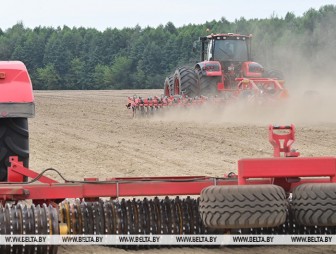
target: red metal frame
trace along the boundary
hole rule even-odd
[[[274,149],[274,157],[280,157],[282,152],[285,157],[297,157],[301,154],[292,149],[291,150],[291,146],[295,141],[295,127],[293,124],[289,126],[274,126],[270,125],[269,128],[269,141],[272,145]],[[282,133],[276,133],[277,130],[284,130],[288,132]]]
[[[179,95],[180,93],[180,83],[178,79],[174,79],[174,93],[175,95]]]
[[[283,98],[287,98],[288,96],[287,90],[284,88],[280,80],[269,78],[236,78],[235,80],[238,82],[237,87],[236,93],[234,94],[238,95],[245,91],[252,91],[254,92],[256,96],[262,96],[263,98],[276,99]],[[268,94],[267,98],[264,94]]]
[[[24,167],[22,163],[18,161],[17,157],[10,157],[11,166],[8,170],[8,182],[0,183],[0,200],[4,201],[9,200],[18,200],[31,199],[35,202],[58,202],[66,198],[81,198],[92,199],[100,197],[109,197],[114,198],[121,197],[144,196],[189,195],[199,195],[204,188],[214,185],[234,185],[257,184],[275,184],[284,188],[288,193],[295,187],[304,183],[322,183],[331,182],[336,183],[336,157],[306,158],[297,158],[298,153],[291,151],[291,146],[295,139],[295,129],[293,125],[290,126],[269,126],[269,141],[273,144],[275,158],[251,159],[243,159],[238,161],[238,175],[231,174],[222,178],[217,178],[205,176],[183,176],[161,177],[145,177],[111,178],[101,181],[96,178],[88,178],[81,181],[60,183],[48,177],[42,176],[38,179],[38,183],[22,183],[24,176],[35,179],[39,174],[31,170]],[[288,131],[280,134],[275,131]],[[280,140],[286,140],[281,143]],[[283,153],[283,157],[279,156]]]
[[[289,126],[269,126],[269,141],[272,145],[274,150],[274,158],[252,159],[243,159],[238,161],[238,184],[248,184],[248,179],[259,178],[271,178],[273,184],[279,185],[289,192],[296,186],[305,182],[336,182],[336,157],[324,157],[316,158],[312,157],[308,158],[296,158],[301,154],[293,149],[291,147],[295,140],[295,127],[293,124]],[[316,177],[313,179],[306,179],[302,180],[301,177]]]

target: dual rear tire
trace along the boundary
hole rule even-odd
[[[209,96],[210,95],[214,95],[218,94],[217,88],[217,84],[219,81],[219,77],[212,77],[204,76],[202,71],[200,70],[184,66],[177,69],[173,75],[166,78],[164,84],[164,95],[166,96],[181,95],[185,95],[189,97],[193,97],[203,95]]]
[[[275,227],[284,223],[286,219],[287,203],[284,189],[275,185],[248,185],[244,186],[211,186],[205,189],[201,192],[200,207],[199,207],[202,220],[206,227],[219,229],[222,228],[226,229],[249,228]]]
[[[177,95],[186,95],[189,97],[194,97],[199,95],[200,94],[200,90],[197,75],[194,69],[189,67],[181,67],[176,70],[173,77],[174,86],[173,84],[174,90],[174,94]]]
[[[294,189],[292,199],[292,208],[294,219],[300,224],[306,226],[316,226],[314,225],[323,226],[336,226],[336,183],[313,183],[311,184],[303,184]]]
[[[287,214],[296,223],[301,226],[312,227],[316,226],[321,227],[336,227],[336,183],[313,183],[311,184],[302,184],[295,188],[292,193],[292,201],[288,203],[285,192],[281,187],[274,185],[257,185],[235,186],[211,186],[202,190],[201,195],[199,209],[202,220],[206,227],[217,229],[265,228],[276,227],[286,222]]]

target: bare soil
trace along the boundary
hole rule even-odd
[[[236,106],[220,110],[214,109],[190,110],[186,112],[168,112],[162,116],[140,119],[132,119],[130,110],[126,109],[127,96],[137,93],[144,96],[160,94],[161,90],[123,91],[35,91],[36,117],[30,120],[30,149],[31,153],[30,166],[37,171],[52,167],[62,172],[65,178],[80,180],[87,177],[156,176],[181,175],[204,175],[219,176],[236,170],[238,159],[246,157],[272,157],[272,148],[268,141],[267,125],[270,123],[283,124],[295,123],[297,128],[297,140],[294,146],[303,156],[336,156],[336,121],[335,100],[328,100],[324,97],[310,98],[304,102],[292,100],[285,104],[277,105],[273,108],[256,108]],[[131,251],[127,253],[155,253],[163,251],[167,253],[278,253],[330,253],[335,251],[332,246],[299,247],[291,246],[281,246],[277,247],[244,247],[207,249],[195,248],[171,248]],[[70,246],[72,247],[60,247],[59,253],[122,253],[126,250],[104,247]]]

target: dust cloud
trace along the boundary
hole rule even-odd
[[[236,102],[231,102],[224,105],[211,105],[211,103],[201,108],[196,107],[192,108],[175,110],[168,110],[163,114],[152,119],[155,120],[189,122],[235,123],[264,125],[269,123],[276,124],[287,124],[292,123],[310,125],[317,125],[327,123],[336,123],[336,87],[334,75],[334,71],[336,68],[336,60],[335,41],[336,31],[334,28],[336,21],[328,19],[328,22],[317,25],[314,30],[308,37],[311,40],[307,42],[305,36],[290,36],[286,44],[280,43],[271,48],[266,48],[265,52],[259,51],[260,57],[256,57],[256,61],[260,62],[263,66],[265,62],[269,65],[264,69],[272,69],[281,71],[284,75],[286,89],[288,90],[289,95],[288,99],[275,101],[270,103],[247,103],[246,101]]]
[[[162,114],[154,116],[153,120],[168,121],[190,122],[227,123],[252,124],[261,125],[270,124],[288,124],[292,123],[310,125],[316,125],[326,123],[336,123],[336,88],[325,85],[315,89],[309,89],[309,86],[302,89],[295,89],[289,90],[289,97],[285,99],[280,99],[277,101],[268,102],[260,104],[251,102],[242,101],[223,104],[213,104],[209,101],[206,105],[191,107],[185,109],[181,108],[177,109],[165,110]]]

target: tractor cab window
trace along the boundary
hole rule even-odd
[[[248,54],[247,45],[246,41],[242,40],[215,40],[214,49],[214,57],[213,55],[214,60],[223,61],[237,61],[241,62],[248,61]]]
[[[206,49],[207,55],[205,59],[209,60],[210,61],[214,60],[213,55],[213,49],[212,51],[213,46],[213,42],[211,39],[209,42],[208,40],[207,47],[207,51]]]

